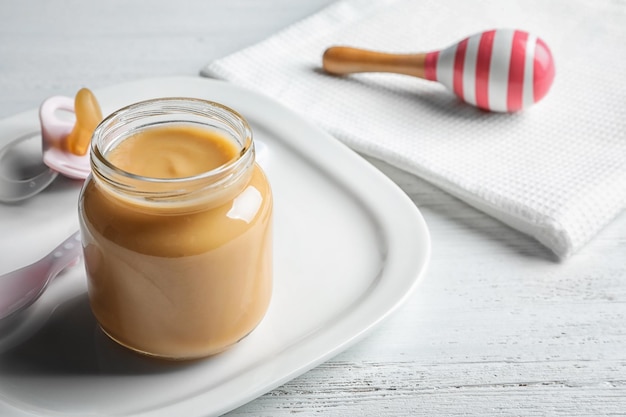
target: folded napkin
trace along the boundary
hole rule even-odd
[[[267,94],[310,119],[355,150],[380,159],[423,178],[503,222],[536,238],[563,259],[577,251],[626,207],[626,6],[623,2],[568,0],[479,1],[345,0],[336,3],[256,45],[206,65],[201,74],[223,79]],[[521,112],[510,114],[486,113],[461,102],[439,83],[393,74],[359,74],[337,78],[321,71],[321,55],[330,45],[347,45],[382,51],[403,53],[424,52],[442,49],[472,34],[494,28],[518,28],[539,36],[550,46],[556,63],[556,76],[552,89],[542,101]]]

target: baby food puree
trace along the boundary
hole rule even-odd
[[[80,201],[80,214],[90,301],[94,313],[103,330],[114,340],[134,350],[156,356],[179,359],[202,357],[223,351],[243,338],[257,326],[267,310],[272,290],[272,195],[265,174],[255,162],[251,132],[245,120],[235,112],[216,103],[189,99],[162,99],[139,103],[113,114],[95,130],[92,146],[92,176],[85,182]]]

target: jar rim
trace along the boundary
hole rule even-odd
[[[92,178],[106,186],[106,190],[112,192],[118,197],[135,204],[179,210],[183,206],[193,207],[210,204],[216,204],[242,187],[251,174],[251,169],[255,161],[255,150],[252,131],[246,119],[236,111],[229,107],[217,102],[197,98],[179,97],[166,97],[145,100],[123,107],[107,116],[95,129],[91,143],[91,156]],[[235,141],[240,149],[236,156],[218,167],[187,177],[162,178],[138,175],[118,167],[107,158],[107,153],[119,143],[137,133],[152,128],[169,124],[194,124],[219,131]]]
[[[132,180],[155,184],[161,183],[168,184],[185,183],[191,181],[197,181],[222,175],[226,172],[233,169],[247,158],[250,153],[254,154],[254,146],[251,128],[246,119],[237,111],[223,104],[210,100],[188,97],[165,97],[144,100],[127,105],[111,113],[103,119],[95,129],[90,146],[92,156],[91,160],[92,170],[94,170],[95,159],[113,173]],[[129,114],[156,105],[163,105],[167,110],[168,106],[180,110],[189,110],[182,106],[174,107],[178,105],[196,105],[221,111],[235,118],[241,125],[243,129],[244,142],[236,157],[217,167],[192,176],[167,178],[162,178],[139,175],[120,168],[111,163],[104,154],[107,153],[99,148],[99,141],[95,139],[103,135],[108,127],[118,120],[126,122]],[[97,167],[100,171],[103,167]]]

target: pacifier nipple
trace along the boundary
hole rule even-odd
[[[86,88],[82,88],[77,93],[74,100],[74,111],[76,119],[74,126],[71,132],[65,139],[65,149],[73,154],[80,156],[86,154],[90,143],[92,134],[97,126],[103,119],[100,106],[92,92]]]

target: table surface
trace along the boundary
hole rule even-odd
[[[557,262],[550,252],[535,241],[464,204],[418,178],[372,159],[372,163],[396,182],[419,207],[431,231],[433,248],[430,266],[420,287],[404,306],[363,341],[316,368],[232,412],[230,416],[286,416],[291,414],[337,416],[452,416],[456,415],[541,416],[577,416],[626,415],[626,213],[622,214],[579,253],[564,262]],[[95,88],[148,77],[174,75],[197,75],[204,64],[255,43],[332,3],[328,0],[237,0],[233,1],[203,0],[120,0],[93,2],[77,0],[0,1],[0,118],[37,107],[43,99],[54,94],[72,95],[81,87]]]

